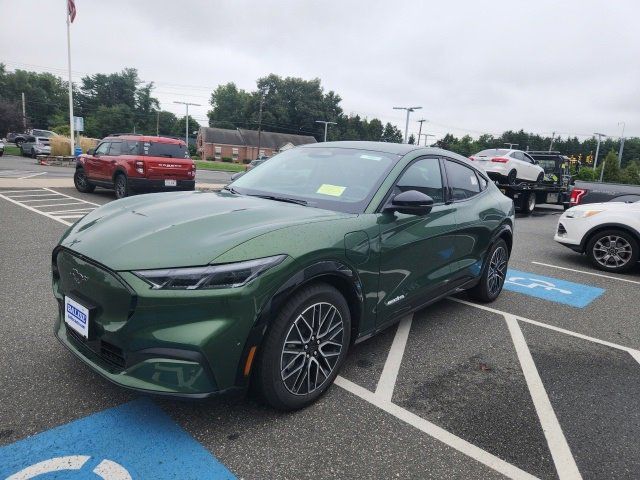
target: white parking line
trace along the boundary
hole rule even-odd
[[[58,196],[57,194],[45,193],[42,193],[38,194],[34,194],[14,195],[10,195],[10,197],[14,199],[30,197],[50,197],[55,195]],[[37,201],[35,200],[23,200],[26,201]]]
[[[5,194],[19,193],[28,192],[38,192],[43,190],[40,188],[36,189],[31,189],[11,190],[0,190],[0,193]]]
[[[406,423],[462,453],[472,458],[494,470],[510,478],[520,480],[532,480],[538,478],[453,434],[438,426],[354,383],[341,376],[336,376],[335,384]]]
[[[397,378],[406,346],[413,318],[413,313],[401,320],[397,327],[396,333],[384,366],[383,371],[379,379],[375,393],[379,397],[387,401],[391,401]]]
[[[35,173],[21,177],[18,177],[18,179],[24,179],[31,178],[37,176],[46,174],[48,172],[42,172],[38,173]]]
[[[547,394],[521,329],[514,315],[504,314],[504,318],[507,324],[529,391],[552,456],[560,480],[582,478]]]
[[[540,262],[533,261],[530,263],[534,264],[563,270],[570,271],[583,274],[591,275],[605,278],[617,280],[630,283],[636,284],[640,284],[640,281],[633,280],[624,278],[616,277],[613,276],[580,270],[548,264]]]
[[[54,204],[36,205],[32,205],[35,207],[41,208],[48,207],[55,207],[59,206],[72,205],[83,204],[85,203],[80,201],[78,202],[58,203]],[[60,201],[64,201],[68,200],[65,197],[64,199],[60,199]],[[54,199],[48,199],[51,200],[56,200]]]

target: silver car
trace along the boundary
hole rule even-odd
[[[37,155],[49,155],[51,152],[50,141],[49,137],[45,137],[39,136],[27,135],[20,147],[22,156],[29,156],[35,159]]]

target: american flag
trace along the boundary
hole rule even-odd
[[[73,22],[76,16],[76,8],[74,0],[68,0],[68,13],[69,19],[71,23]]]

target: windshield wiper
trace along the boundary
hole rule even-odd
[[[283,202],[296,204],[305,206],[309,203],[307,201],[299,199],[285,197],[281,197],[272,195],[262,195],[257,194],[253,195],[248,195],[266,199]]]
[[[223,187],[223,189],[228,191],[232,193],[233,194],[239,194],[239,192],[232,187],[227,185],[228,186]]]

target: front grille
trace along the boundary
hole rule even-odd
[[[66,326],[67,337],[73,341],[80,350],[85,352],[88,351],[98,356],[103,361],[104,361],[109,370],[123,370],[126,366],[126,361],[123,350],[110,343],[102,340],[87,340],[74,330],[68,326]]]
[[[124,368],[126,364],[125,358],[122,350],[119,348],[105,341],[101,341],[100,346],[100,355],[104,360],[109,362],[121,368]]]
[[[567,230],[566,229],[562,223],[559,223],[558,225],[557,234],[560,235],[565,235],[567,234]]]

